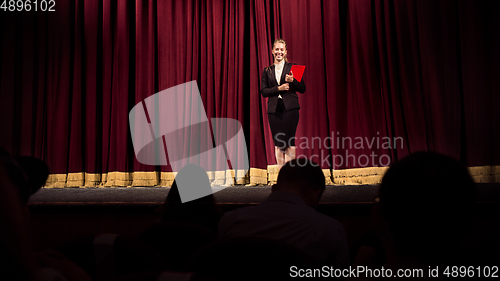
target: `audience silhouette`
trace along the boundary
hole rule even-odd
[[[338,221],[315,210],[325,189],[324,173],[317,164],[305,158],[298,158],[288,162],[282,167],[270,196],[261,204],[226,212],[222,217],[213,194],[183,203],[177,181],[182,178],[191,188],[212,189],[206,171],[195,165],[187,165],[178,173],[162,207],[160,221],[146,229],[137,239],[116,234],[100,234],[72,239],[61,245],[61,251],[34,252],[30,242],[28,202],[30,196],[43,186],[49,174],[48,166],[41,160],[30,157],[13,157],[0,148],[0,266],[3,276],[15,276],[15,280],[82,280],[159,280],[177,278],[184,280],[276,280],[288,278],[291,265],[307,268],[320,268],[324,264],[339,269],[360,266],[376,269],[424,269],[452,265],[480,265],[499,260],[484,256],[498,252],[498,242],[492,240],[476,241],[474,249],[471,242],[476,186],[466,167],[450,157],[431,152],[414,153],[393,164],[384,175],[372,211],[372,229],[354,243],[350,254],[356,258],[350,263],[346,235],[343,227]]]
[[[286,163],[281,169],[278,176],[277,184],[272,187],[272,193],[265,202],[259,205],[238,209],[227,213],[223,216],[219,225],[219,237],[223,238],[240,237],[252,237],[272,239],[284,242],[294,246],[303,251],[322,264],[329,265],[339,268],[346,268],[350,263],[347,242],[343,227],[338,221],[314,210],[320,199],[325,188],[325,178],[321,168],[315,163],[305,158],[297,158]]]
[[[37,158],[25,156],[13,157],[0,147],[0,230],[1,235],[0,258],[2,277],[6,277],[10,280],[29,280],[46,281],[55,280],[86,281],[91,280],[87,274],[73,262],[67,259],[60,253],[54,250],[48,250],[41,252],[36,252],[32,249],[29,222],[30,217],[27,204],[31,195],[38,191],[45,183],[49,174],[49,168],[45,162]]]
[[[211,191],[207,192],[209,195],[190,201],[183,203],[182,202],[177,182],[177,179],[181,178],[184,180],[183,183],[189,185],[189,188],[207,189],[211,190],[211,185],[206,171],[202,168],[193,164],[188,164],[178,172],[162,208],[162,214],[161,221],[186,221],[202,225],[216,232],[221,215],[221,213],[217,207],[214,197],[211,193]]]
[[[22,205],[20,197],[16,187],[9,178],[3,161],[0,161],[0,269],[2,276],[15,277],[14,280],[30,280],[34,277],[36,270],[36,263],[34,254],[29,244],[28,220]]]
[[[354,266],[362,265],[395,269],[423,269],[428,277],[427,271],[430,267],[444,265],[471,265],[472,250],[468,243],[468,239],[472,226],[472,209],[476,194],[476,187],[466,167],[459,162],[447,156],[431,152],[419,152],[408,156],[392,165],[383,177],[373,210],[374,234],[365,236],[364,249],[372,247],[371,253],[378,253],[369,258],[365,254],[371,251],[359,251]]]
[[[206,171],[202,168],[193,164],[188,164],[178,172],[162,208],[162,214],[161,221],[153,225],[144,231],[138,238],[141,241],[155,250],[162,255],[167,262],[169,270],[180,271],[184,271],[186,263],[193,254],[201,248],[217,239],[217,227],[220,219],[221,213],[216,206],[214,196],[211,194],[197,199],[182,203],[177,182],[179,179],[183,179],[183,184],[188,184],[184,188],[211,189],[210,182]]]

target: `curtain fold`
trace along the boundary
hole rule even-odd
[[[474,168],[478,179],[497,181],[500,162],[500,111],[495,108],[500,102],[500,5],[498,1],[362,0],[334,0],[328,1],[276,0],[118,1],[79,0],[57,2],[56,12],[47,13],[21,12],[3,13],[0,22],[1,53],[0,86],[0,119],[4,136],[0,140],[0,145],[15,155],[31,155],[45,160],[51,166],[51,186],[145,186],[170,185],[175,175],[170,166],[152,166],[139,163],[135,158],[129,126],[128,115],[133,106],[155,93],[183,83],[196,80],[208,118],[232,118],[241,122],[246,139],[251,172],[239,183],[261,185],[273,181],[275,176],[274,148],[266,114],[267,100],[259,94],[262,70],[272,63],[271,45],[275,38],[285,38],[290,62],[307,65],[304,79],[308,90],[299,96],[301,107],[296,146],[297,154],[311,158],[320,164],[331,183],[347,182],[341,179],[350,173],[342,170],[366,168],[361,174],[377,178],[379,174],[369,174],[415,151],[436,151],[453,157]],[[237,172],[228,170],[208,174],[215,184],[224,184]]]

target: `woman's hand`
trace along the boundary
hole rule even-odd
[[[290,75],[286,74],[285,81],[291,83],[292,83],[294,78],[293,77],[293,73],[294,72],[290,71]]]
[[[290,84],[287,83],[283,84],[279,86],[278,85],[278,90],[281,91],[288,91],[289,89],[289,85]]]

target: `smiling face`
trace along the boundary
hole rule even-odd
[[[286,45],[283,43],[277,42],[279,43],[274,44],[272,51],[272,53],[274,57],[274,62],[277,63],[281,63],[285,58],[287,54]]]

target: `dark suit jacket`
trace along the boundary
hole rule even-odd
[[[261,83],[261,91],[262,96],[268,98],[268,106],[267,113],[275,113],[277,108],[278,100],[278,95],[281,94],[286,111],[287,110],[300,108],[297,92],[304,93],[306,89],[306,87],[304,83],[304,79],[300,82],[294,78],[294,82],[290,83],[290,91],[279,91],[278,86],[282,84],[287,83],[285,80],[285,75],[290,73],[291,68],[293,64],[285,62],[281,78],[281,82],[279,85],[275,76],[275,65],[270,66],[265,68],[262,74]]]

